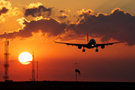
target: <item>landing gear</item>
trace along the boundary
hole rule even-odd
[[[97,46],[95,52],[98,52],[98,48]]]
[[[85,49],[83,48],[82,52],[85,52]]]

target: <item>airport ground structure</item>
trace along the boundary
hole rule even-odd
[[[126,90],[131,90],[135,89],[135,82],[82,82],[66,81],[34,81],[36,82],[31,81],[28,81],[24,82],[0,82],[0,90],[123,90],[128,89]]]

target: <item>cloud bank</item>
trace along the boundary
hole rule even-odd
[[[32,36],[32,33],[36,33],[40,31],[39,30],[44,34],[44,33],[48,33],[50,37],[51,36],[56,36],[60,34],[65,32],[64,29],[66,28],[66,24],[64,23],[60,23],[53,19],[40,19],[42,20],[27,22],[29,21],[24,21],[24,23],[23,23],[25,26],[23,29],[19,30],[19,32],[16,31],[11,33],[5,33],[1,35],[0,34],[0,38],[5,38],[12,39],[18,37],[24,38],[28,38]]]
[[[135,34],[135,16],[133,16],[129,13],[126,13],[118,8],[116,9],[114,9],[111,14],[106,14],[100,13],[96,15],[94,15],[92,11],[89,10],[83,11],[77,16],[80,18],[78,22],[76,23],[70,24],[62,23],[52,18],[48,19],[44,19],[36,20],[38,21],[33,20],[29,22],[28,21],[24,21],[23,25],[24,25],[23,29],[21,29],[18,31],[17,31],[10,33],[5,33],[1,35],[0,34],[0,38],[4,38],[6,37],[12,39],[18,37],[27,38],[32,36],[32,33],[35,33],[39,31],[39,30],[44,33],[49,33],[50,36],[56,36],[62,34],[63,34],[66,32],[71,31],[75,33],[79,36],[80,35],[86,35],[86,33],[88,33],[92,36],[94,35],[97,37],[102,37],[101,41],[106,41],[112,38],[117,40],[120,41],[124,40],[125,41],[129,44],[127,45],[134,45],[135,43],[134,38],[135,40],[134,32]],[[31,15],[34,17],[38,16],[42,16],[44,14],[42,14],[43,12],[47,12],[47,15],[50,16],[52,8],[45,8],[44,6],[40,6],[37,8],[26,9],[25,16]],[[62,18],[68,18],[66,17],[59,17]],[[68,36],[70,36],[69,33]],[[73,37],[72,33],[71,34]]]
[[[111,38],[121,41],[122,40],[126,41],[129,45],[134,45],[135,43],[133,40],[135,39],[134,32],[135,34],[135,16],[130,15],[129,13],[125,13],[125,12],[119,9],[116,9],[112,11],[112,13],[108,15],[100,13],[101,14],[95,15],[87,14],[83,14],[84,16],[84,18],[80,20],[78,24],[74,25],[76,24],[72,24],[68,27],[73,30],[78,34],[86,34],[86,32],[90,33],[92,37],[92,34],[94,34],[98,36],[103,36],[102,41],[106,41],[110,39]]]

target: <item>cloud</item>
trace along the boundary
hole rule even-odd
[[[48,19],[44,19],[28,21],[24,19],[23,21],[23,25],[24,27],[18,31],[17,31],[10,33],[5,33],[1,35],[0,34],[0,38],[5,38],[5,37],[13,39],[14,38],[18,37],[27,38],[32,36],[32,33],[35,33],[39,31],[40,30],[43,34],[47,33],[50,36],[57,36],[65,33],[66,36],[66,32],[72,31],[71,34],[69,32],[66,37],[65,35],[64,41],[67,37],[67,40],[76,39],[77,36],[81,36],[81,37],[86,35],[86,33],[89,33],[90,36],[93,36],[97,38],[100,37],[102,42],[112,39],[112,38],[119,41],[123,41],[123,40],[129,44],[127,45],[134,45],[135,43],[134,38],[135,40],[134,32],[135,34],[135,16],[133,16],[129,13],[126,13],[118,8],[116,9],[114,9],[111,14],[106,14],[100,13],[96,15],[92,15],[90,11],[84,12],[83,13],[78,16],[79,18],[81,16],[80,20],[76,23],[71,23],[73,24],[67,23],[62,23],[52,18]],[[74,36],[73,34],[75,33],[75,37],[72,36]],[[72,33],[73,31],[74,33]],[[62,39],[61,37],[60,39]],[[40,9],[39,10],[40,12]],[[34,16],[34,13],[33,14]],[[71,39],[68,39],[69,38]]]
[[[70,30],[66,31],[65,32],[65,33],[61,35],[60,35],[55,39],[59,40],[58,39],[62,41],[73,40],[77,40],[75,39],[80,40],[85,40],[85,39],[84,35],[77,35],[74,31]]]
[[[60,10],[60,13],[66,12],[64,10]]]
[[[4,38],[13,39],[17,37],[26,38],[31,37],[32,35],[32,33],[36,33],[39,32],[39,29],[43,34],[48,33],[49,36],[56,36],[60,34],[65,32],[64,28],[65,29],[67,25],[65,23],[61,23],[53,19],[40,19],[42,20],[34,21],[34,20],[30,22],[26,21],[24,21],[23,25],[24,23],[24,25],[23,29],[19,30],[20,31],[15,31],[11,33],[5,33],[1,35],[0,34],[0,38]]]
[[[69,29],[73,30],[76,33],[80,35],[80,34],[84,34],[88,33],[92,36],[94,34],[101,37],[102,35],[103,39],[102,37],[101,41],[106,41],[112,38],[117,40],[119,41],[123,40],[127,42],[129,46],[130,45],[134,45],[135,43],[134,38],[135,40],[134,32],[135,34],[135,16],[130,15],[129,13],[125,13],[125,12],[117,8],[118,9],[113,10],[111,14],[108,14],[110,15],[100,13],[97,15],[93,15],[89,14],[85,15],[85,17],[81,19],[78,23],[79,24],[71,24],[69,27]]]
[[[86,10],[86,12],[83,8],[81,11],[78,11],[79,15],[79,17],[86,17],[90,15],[94,14],[94,11],[90,9]]]
[[[4,22],[7,17],[15,16],[19,14],[18,8],[16,7],[12,8],[11,5],[12,4],[8,1],[2,0],[0,0],[0,22]]]
[[[0,1],[0,7],[5,7],[10,8],[11,7],[11,3],[9,1],[1,0]]]
[[[7,13],[8,11],[8,9],[4,7],[0,10],[0,15],[4,13]]]
[[[41,5],[40,6],[32,8],[26,9],[24,14],[26,17],[30,15],[34,17],[42,16],[46,16],[47,17],[51,16],[52,10],[52,8],[47,8]]]
[[[64,14],[61,15],[63,16],[58,16],[58,17],[61,21],[66,19],[68,16]]]

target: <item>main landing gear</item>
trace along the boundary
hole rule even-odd
[[[95,52],[98,52],[98,48],[97,46]]]
[[[83,47],[82,52],[85,52],[85,49]]]
[[[98,52],[98,48],[97,46],[95,52]],[[83,47],[82,52],[85,52],[85,48],[84,49]]]

